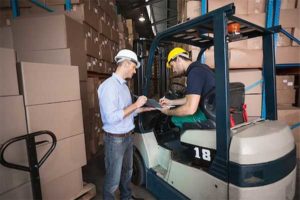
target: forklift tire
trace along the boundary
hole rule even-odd
[[[136,185],[141,186],[145,184],[146,173],[145,168],[143,161],[141,157],[137,151],[134,151],[133,156],[133,167],[132,182]]]

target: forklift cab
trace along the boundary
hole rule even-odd
[[[292,199],[295,193],[296,161],[296,153],[294,139],[288,126],[277,121],[277,115],[275,81],[275,68],[273,30],[266,29],[234,16],[235,10],[234,4],[230,4],[211,12],[170,28],[159,34],[152,40],[148,56],[143,54],[139,47],[136,50],[141,59],[142,66],[138,73],[135,94],[149,96],[152,72],[155,54],[163,58],[168,50],[167,45],[173,42],[187,44],[201,48],[198,58],[210,47],[214,46],[215,62],[215,74],[216,84],[215,91],[212,96],[203,97],[201,105],[209,119],[208,124],[193,124],[187,125],[180,129],[172,124],[170,118],[159,111],[153,111],[139,114],[135,120],[136,129],[135,140],[133,182],[140,185],[145,184],[147,189],[151,191],[158,199],[275,199]],[[236,99],[229,90],[234,87],[229,83],[228,42],[249,39],[255,37],[263,37],[263,68],[264,86],[268,89],[265,94],[266,106],[266,118],[232,127],[230,125],[230,107]],[[166,76],[168,72],[165,66],[165,60],[159,58],[159,67],[160,81],[159,86],[167,91]],[[239,24],[241,31],[229,33],[228,26],[234,24]],[[160,92],[158,98],[164,96],[165,92]],[[243,90],[238,90],[242,93],[238,96],[243,99]],[[175,91],[171,95],[176,96]]]

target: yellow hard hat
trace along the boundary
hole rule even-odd
[[[170,62],[179,55],[185,55],[183,56],[188,58],[189,56],[188,52],[182,48],[178,47],[176,47],[174,48],[169,52],[167,62],[166,64],[167,68],[171,68]]]

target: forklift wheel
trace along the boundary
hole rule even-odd
[[[133,156],[133,169],[132,182],[136,185],[140,186],[145,184],[145,180],[146,174],[144,164],[141,158],[141,157],[137,151],[134,151]]]

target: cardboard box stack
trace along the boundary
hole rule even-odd
[[[79,67],[81,99],[84,125],[84,131],[88,138],[95,138],[101,142],[88,140],[86,144],[88,159],[96,151],[95,148],[90,149],[87,147],[102,143],[98,132],[93,131],[93,124],[88,119],[93,119],[93,116],[99,115],[99,111],[91,112],[89,105],[83,101],[97,94],[95,89],[92,94],[87,92],[89,84],[88,77],[101,77],[98,79],[106,79],[115,69],[115,65],[113,59],[120,48],[132,48],[132,44],[130,45],[127,25],[125,19],[121,17],[122,25],[121,27],[115,9],[115,0],[103,0],[99,1],[93,0],[71,0],[72,6],[72,10],[68,12],[64,12],[65,0],[44,0],[40,1],[56,11],[54,13],[50,13],[26,1],[19,2],[21,16],[13,20],[9,1],[4,1],[0,5],[1,13],[0,36],[0,43],[2,47],[16,48],[18,62],[31,62],[64,65],[73,65]],[[133,25],[131,25],[130,34],[134,35]]]
[[[23,96],[19,92],[16,67],[16,59],[14,49],[0,48],[0,110],[1,114],[0,127],[0,144],[2,144],[11,138],[27,134],[26,118],[24,106]],[[7,168],[0,165],[0,174],[1,178],[0,185],[0,199],[7,192],[16,188],[21,185],[30,180],[29,174],[25,172]],[[26,153],[26,146],[24,142],[19,142],[19,143],[8,148],[5,158],[7,160],[18,164],[23,163],[27,164]],[[30,197],[31,194],[29,192],[29,196],[25,195],[23,197]]]
[[[132,49],[132,43],[130,46],[129,39],[128,29],[127,25],[126,20],[122,15],[118,15],[118,22],[119,38],[119,48],[122,49],[127,48]]]
[[[58,140],[56,148],[40,169],[40,173],[43,197],[45,199],[69,199],[77,195],[81,190],[83,186],[81,167],[86,164],[80,97],[78,67],[72,66],[22,62],[18,68],[19,72],[17,77],[16,57],[13,49],[0,48],[0,108],[1,112],[0,129],[0,143],[2,144],[11,138],[42,130],[49,130],[55,133]],[[0,199],[32,199],[31,185],[29,173],[0,166],[0,173],[1,177],[0,188]],[[12,145],[8,148],[5,154],[6,160],[15,163],[28,166],[27,153],[25,141]],[[37,145],[38,160],[42,157],[49,148],[50,144]],[[38,136],[35,141],[48,140],[50,139],[44,136]]]
[[[87,82],[82,82],[80,83],[81,91],[83,91],[82,95],[82,99],[84,107],[88,108],[84,110],[83,115],[83,119],[85,123],[90,125],[85,127],[85,133],[86,131],[85,137],[87,153],[87,158],[88,160],[97,152],[98,148],[98,146],[103,144],[103,135],[101,116],[100,117],[99,101],[97,93],[97,90],[100,84],[104,81],[103,79],[95,78],[89,78],[88,77]]]

